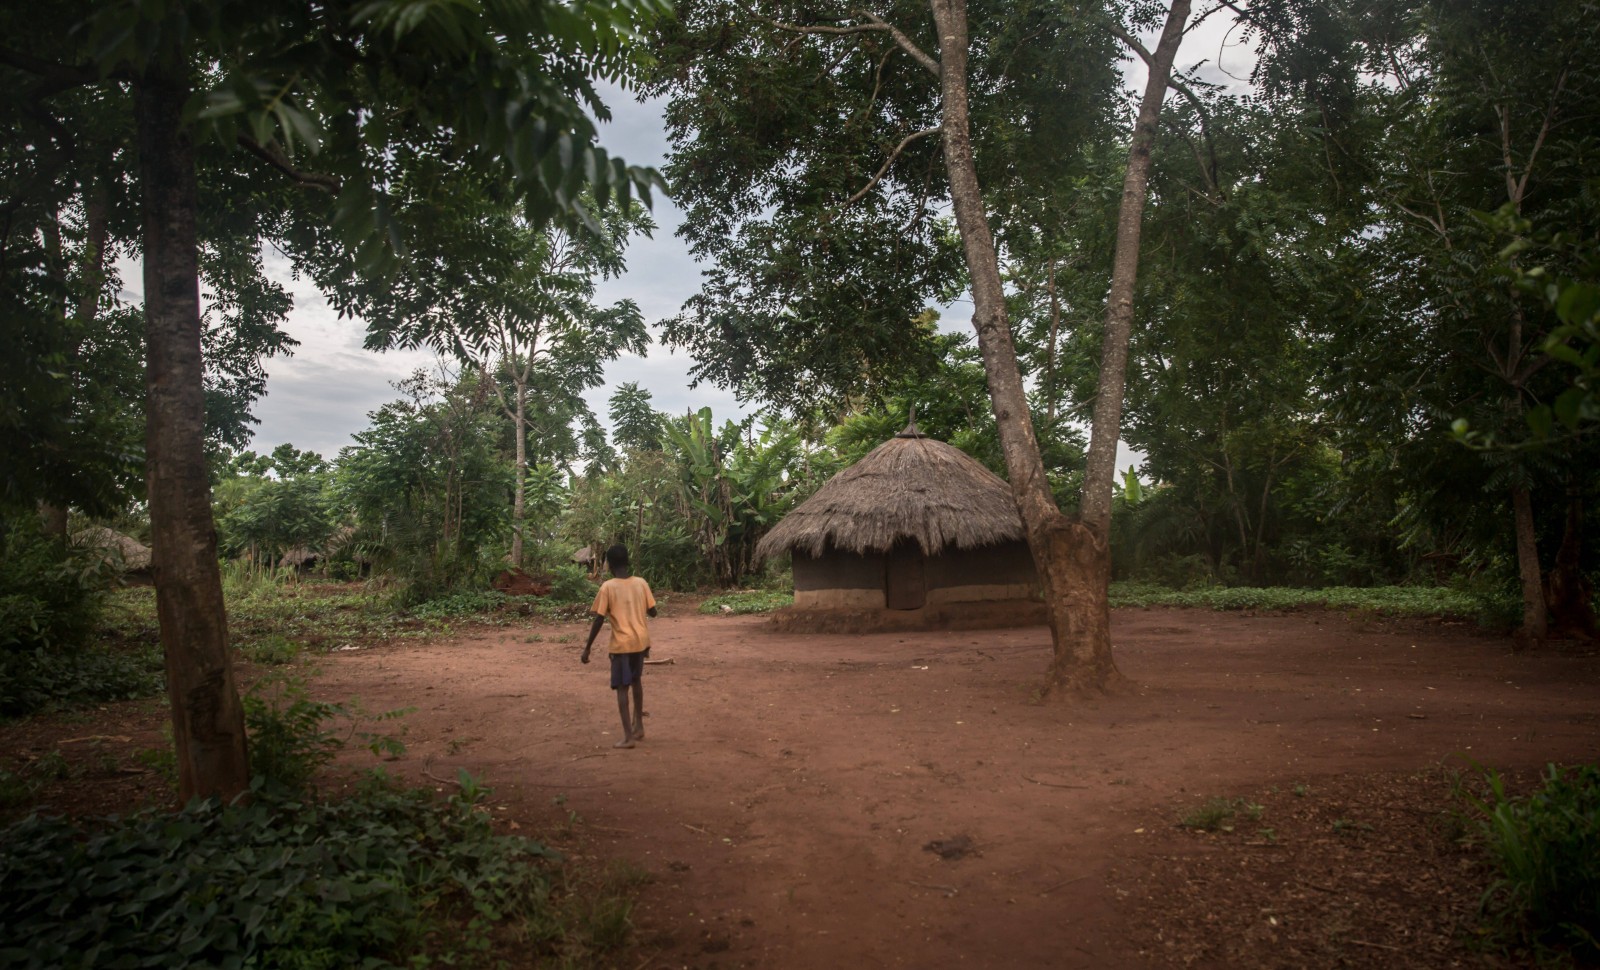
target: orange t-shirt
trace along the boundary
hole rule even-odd
[[[611,578],[602,584],[591,608],[592,613],[607,618],[611,629],[611,637],[607,649],[610,654],[638,653],[648,649],[651,643],[647,619],[647,610],[657,605],[648,583],[640,577],[631,576],[623,579]]]

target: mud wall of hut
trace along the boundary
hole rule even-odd
[[[920,558],[926,606],[965,602],[1026,599],[1036,597],[1038,588],[1034,567],[1025,543],[1017,542]],[[812,557],[797,549],[792,557],[796,607],[803,609],[880,609],[886,606],[888,555],[859,555],[829,549],[821,557]]]

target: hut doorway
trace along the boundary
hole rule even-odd
[[[885,606],[891,610],[913,610],[922,608],[926,604],[927,592],[925,573],[925,557],[916,543],[902,543],[897,544],[890,552],[886,559],[885,576]]]

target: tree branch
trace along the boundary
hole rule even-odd
[[[881,179],[893,163],[903,152],[910,143],[918,139],[942,132],[941,125],[911,133],[906,136],[892,151],[869,182],[844,202],[840,209],[841,211],[863,198]]]
[[[239,145],[303,187],[317,190],[336,195],[342,189],[342,181],[336,176],[320,173],[304,172],[294,167],[291,161],[274,147],[266,146],[245,135],[241,135],[236,139]]]
[[[920,64],[936,77],[940,75],[940,63],[920,49],[909,37],[895,27],[868,11],[858,10],[853,13],[870,22],[843,26],[805,26],[778,21],[770,18],[756,16],[757,20],[780,30],[803,34],[844,35],[873,32],[888,33],[898,46],[907,52]]]

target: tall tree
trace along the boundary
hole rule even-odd
[[[600,214],[602,232],[571,232],[552,226],[541,231],[513,222],[520,258],[510,275],[490,281],[457,304],[454,327],[433,337],[433,343],[453,342],[457,356],[479,369],[513,428],[512,566],[520,568],[523,562],[529,458],[530,404],[542,405],[545,410],[587,411],[580,394],[603,383],[603,365],[626,352],[645,354],[649,337],[637,305],[627,299],[605,309],[594,304],[597,278],[612,278],[625,270],[623,252],[632,234],[647,233],[654,227],[642,205],[617,205]],[[552,461],[562,456],[541,454],[537,461]],[[556,408],[558,396],[568,407]],[[532,393],[546,400],[529,401]]]
[[[0,63],[32,80],[7,95],[50,118],[67,91],[132,92],[131,131],[138,150],[145,288],[147,414],[146,475],[154,541],[157,590],[182,797],[239,794],[250,781],[242,716],[232,678],[204,455],[204,373],[201,332],[198,175],[233,172],[280,179],[322,195],[322,204],[303,207],[308,220],[326,219],[345,249],[358,252],[366,280],[393,266],[411,234],[389,205],[392,196],[405,194],[408,172],[450,170],[476,191],[492,185],[536,221],[585,218],[579,198],[587,184],[601,200],[650,188],[654,174],[628,168],[596,147],[590,111],[603,112],[589,78],[622,71],[636,17],[662,10],[658,0],[593,0],[570,7],[547,0],[514,4],[417,6],[401,2],[268,3],[132,0],[113,4],[82,2],[58,6],[51,23],[8,6]],[[268,233],[272,220],[239,195],[237,210]],[[450,211],[449,179],[435,179],[434,205]]]
[[[668,113],[678,145],[672,168],[689,198],[716,199],[725,209],[710,230],[690,229],[692,243],[720,259],[718,274],[666,333],[695,351],[703,375],[745,388],[756,385],[782,403],[792,403],[797,358],[816,379],[800,387],[855,392],[880,358],[866,341],[891,345],[895,360],[904,360],[911,314],[903,287],[916,278],[896,266],[937,224],[923,218],[932,192],[947,193],[956,225],[1000,447],[1045,590],[1056,650],[1048,684],[1055,690],[1099,689],[1114,679],[1107,600],[1110,464],[1086,477],[1085,502],[1105,512],[1087,521],[1061,514],[1046,476],[1008,318],[999,249],[990,219],[1038,220],[1038,202],[1060,191],[1077,156],[1069,148],[1104,124],[1101,95],[1111,82],[1111,31],[1124,29],[1099,5],[1068,11],[1026,4],[982,8],[970,22],[965,0],[931,0],[930,16],[907,2],[873,10],[772,4],[744,17],[711,6],[684,5],[669,88],[698,90],[675,98]],[[1187,21],[1188,3],[1181,0],[1168,9],[1167,27],[1152,59],[1150,93],[1138,119],[1123,207],[1127,217],[1113,326],[1131,319],[1131,291],[1148,154],[1176,46]],[[1116,444],[1123,355],[1113,330],[1103,364],[1117,408],[1096,416],[1097,459]],[[748,312],[752,292],[768,310],[751,330],[778,339],[765,355],[733,336],[730,320]],[[841,225],[893,256],[868,263],[839,232]],[[875,307],[867,320],[848,309],[852,296]],[[853,263],[843,274],[824,269],[837,253]],[[727,157],[734,146],[745,153],[743,165]],[[920,265],[936,267],[928,248]]]

